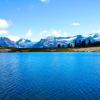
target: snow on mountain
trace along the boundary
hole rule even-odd
[[[90,39],[92,43],[95,42],[100,42],[100,33],[94,33],[87,35],[88,40],[90,37]]]
[[[30,40],[26,39],[21,39],[16,42],[16,43],[19,47],[20,48],[33,48],[31,47],[35,44]]]
[[[94,34],[90,34],[86,36],[80,35],[73,36],[69,37],[54,37],[50,36],[44,39],[42,39],[39,41],[35,43],[30,40],[26,39],[20,39],[16,42],[10,40],[9,38],[5,37],[0,37],[0,46],[14,47],[23,48],[47,48],[45,47],[51,48],[55,48],[60,46],[61,47],[68,47],[70,44],[73,48],[74,47],[76,42],[78,44],[85,42],[84,43],[88,45],[90,43],[100,42],[100,34],[98,33],[92,33]]]
[[[100,42],[100,34],[98,33],[96,33],[96,35],[95,33],[93,37],[96,42]]]
[[[59,45],[64,47],[68,47],[68,43],[69,43],[73,42],[74,38],[72,37],[47,37],[46,39],[42,39],[34,45],[34,47],[38,48],[36,47],[40,48],[47,47],[51,48],[55,48],[59,46]]]
[[[0,37],[0,46],[4,46],[11,47],[17,47],[16,43],[13,41],[12,41],[8,38],[4,37]]]
[[[80,35],[78,35],[70,37],[47,37],[46,39],[42,39],[33,46],[36,48],[40,48],[47,47],[51,48],[58,47],[59,44],[61,47],[68,47],[69,44],[74,47],[76,42],[78,44],[79,44],[83,42],[85,42],[88,46],[89,43],[93,43],[99,41],[100,41],[100,34],[96,34],[98,33],[94,34],[90,34],[86,36]]]

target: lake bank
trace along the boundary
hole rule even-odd
[[[0,47],[0,52],[100,52],[100,47],[93,47],[79,48],[18,48],[4,47]]]

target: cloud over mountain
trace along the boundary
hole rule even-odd
[[[4,29],[9,27],[9,22],[8,21],[4,19],[0,19],[0,29]]]
[[[4,34],[8,34],[8,32],[9,22],[5,19],[0,19],[0,35]]]
[[[51,30],[44,30],[40,32],[41,37],[44,38],[51,36],[56,37],[66,37],[67,35],[67,33],[62,31],[63,30],[59,30],[53,29]]]

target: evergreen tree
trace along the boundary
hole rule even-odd
[[[61,46],[62,45],[58,44],[58,48],[61,48]]]

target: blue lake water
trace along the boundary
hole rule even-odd
[[[100,100],[100,53],[0,53],[0,100]]]

